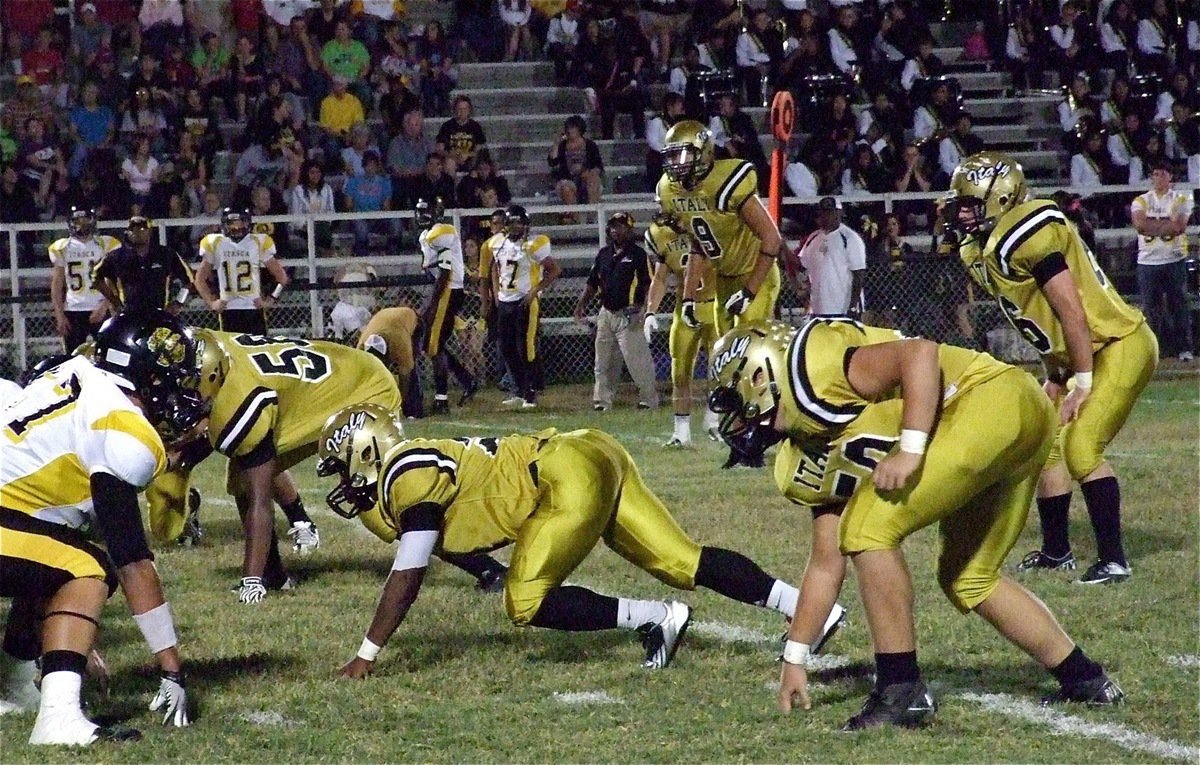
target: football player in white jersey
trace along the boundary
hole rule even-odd
[[[419,238],[423,269],[436,280],[430,298],[421,316],[426,333],[426,353],[432,361],[435,390],[432,414],[448,413],[448,373],[452,370],[464,391],[458,405],[463,405],[473,397],[479,386],[473,376],[447,348],[448,339],[453,333],[455,320],[462,308],[465,271],[461,241],[458,231],[443,219],[444,214],[443,201],[439,196],[433,200],[419,199],[415,205],[416,222],[421,231]]]
[[[22,387],[15,382],[0,378],[0,410],[2,410],[15,400],[22,392]]]
[[[69,352],[85,341],[94,328],[99,326],[108,314],[109,306],[101,293],[93,286],[93,270],[108,253],[120,247],[120,241],[114,237],[96,233],[97,218],[94,210],[72,207],[68,219],[69,236],[58,239],[49,246],[48,251],[52,266],[51,297],[57,331],[64,339],[65,350]]]
[[[14,598],[14,612],[41,613],[40,654],[42,673],[40,705],[29,743],[84,746],[102,739],[141,737],[135,730],[97,725],[85,717],[79,704],[82,679],[105,602],[120,584],[138,626],[162,670],[160,685],[149,708],[163,714],[163,724],[188,725],[187,697],[173,618],[147,544],[136,494],[168,465],[163,439],[173,439],[197,425],[204,415],[197,391],[198,375],[195,340],[177,319],[160,311],[144,316],[118,315],[97,330],[94,362],[82,356],[72,358],[33,381],[21,398],[0,414],[0,587],[0,597]],[[34,622],[10,623],[5,641],[6,651],[15,643],[36,644]],[[108,551],[91,543],[80,529],[94,527]]]
[[[507,209],[507,228],[504,240],[492,250],[493,260],[491,271],[492,291],[496,301],[496,330],[502,354],[514,382],[514,395],[503,402],[506,406],[518,406],[524,409],[536,409],[534,367],[537,359],[536,342],[539,314],[538,298],[559,276],[561,269],[551,256],[551,242],[545,235],[529,236],[530,217],[522,205],[510,205]],[[541,270],[540,278],[535,278],[535,269]]]
[[[219,314],[222,331],[268,335],[265,309],[274,305],[290,280],[277,258],[274,240],[267,234],[252,233],[250,212],[226,207],[221,213],[222,233],[206,235],[200,242],[201,263],[194,278],[197,291],[214,312]],[[269,297],[262,294],[261,271],[264,267],[276,281],[276,286]],[[215,296],[209,284],[215,274],[219,289]]]

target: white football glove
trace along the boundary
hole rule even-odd
[[[164,672],[161,677],[159,689],[148,707],[150,711],[161,711],[163,715],[162,724],[178,727],[187,727],[190,723],[187,706],[187,697],[184,678],[182,672]]]
[[[747,289],[743,288],[729,297],[725,303],[724,307],[729,314],[733,316],[740,316],[747,310],[755,297],[754,293]]]
[[[681,305],[681,319],[685,325],[692,329],[698,328],[702,325],[696,315],[696,305],[694,300],[684,300]]]
[[[239,602],[247,604],[256,604],[261,602],[265,596],[267,591],[262,582],[261,577],[251,576],[242,578],[238,592]]]
[[[648,313],[645,318],[643,326],[645,338],[648,344],[652,342],[653,336],[656,331],[658,331],[659,319],[658,314]]]

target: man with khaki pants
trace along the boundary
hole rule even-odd
[[[639,391],[639,409],[657,408],[659,400],[655,382],[654,366],[644,334],[645,301],[650,282],[650,276],[646,252],[634,242],[634,220],[628,213],[616,213],[607,221],[607,234],[611,244],[601,249],[592,267],[586,286],[575,307],[574,318],[577,323],[585,324],[584,312],[594,296],[600,295],[601,307],[595,320],[596,327],[593,408],[602,412],[612,407],[614,387],[619,378],[619,363],[616,357],[619,351]]]

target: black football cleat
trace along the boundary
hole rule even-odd
[[[481,386],[477,378],[472,378],[470,382],[462,394],[458,402],[458,406],[462,407],[471,401],[480,389]]]
[[[507,567],[501,566],[498,568],[490,569],[477,577],[476,588],[485,593],[498,593],[503,591],[505,586],[505,578],[507,571]]]
[[[1092,565],[1078,581],[1078,583],[1087,585],[1096,584],[1112,584],[1127,581],[1131,576],[1131,567],[1115,562],[1098,561]]]
[[[1076,559],[1069,550],[1063,557],[1055,557],[1047,554],[1041,550],[1034,550],[1027,554],[1017,566],[1017,571],[1024,572],[1038,570],[1075,570],[1077,565]]]
[[[1091,707],[1110,706],[1118,706],[1124,703],[1125,694],[1106,674],[1102,673],[1097,677],[1068,686],[1063,685],[1054,693],[1043,697],[1041,701],[1043,707],[1063,703],[1081,703]]]
[[[449,414],[449,403],[447,399],[435,399],[430,410],[431,415]]]
[[[888,725],[912,728],[919,727],[930,721],[937,712],[937,704],[923,681],[893,684],[872,690],[859,713],[850,718],[842,727],[841,731],[856,731]]]

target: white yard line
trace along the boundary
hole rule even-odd
[[[1170,666],[1179,668],[1192,669],[1200,667],[1200,656],[1194,655],[1179,655],[1167,657],[1166,662]]]
[[[301,724],[299,721],[291,719],[276,711],[255,711],[242,714],[241,719],[253,725],[265,727],[295,727]]]
[[[1166,759],[1194,763],[1200,758],[1200,747],[1189,746],[1142,733],[1120,724],[1090,721],[1005,694],[961,692],[952,696],[976,703],[986,711],[999,714],[1011,718],[1048,727],[1053,735],[1063,735],[1108,741],[1130,752],[1143,753]]]
[[[554,701],[570,705],[584,705],[625,704],[624,700],[611,695],[604,691],[553,692]]]

